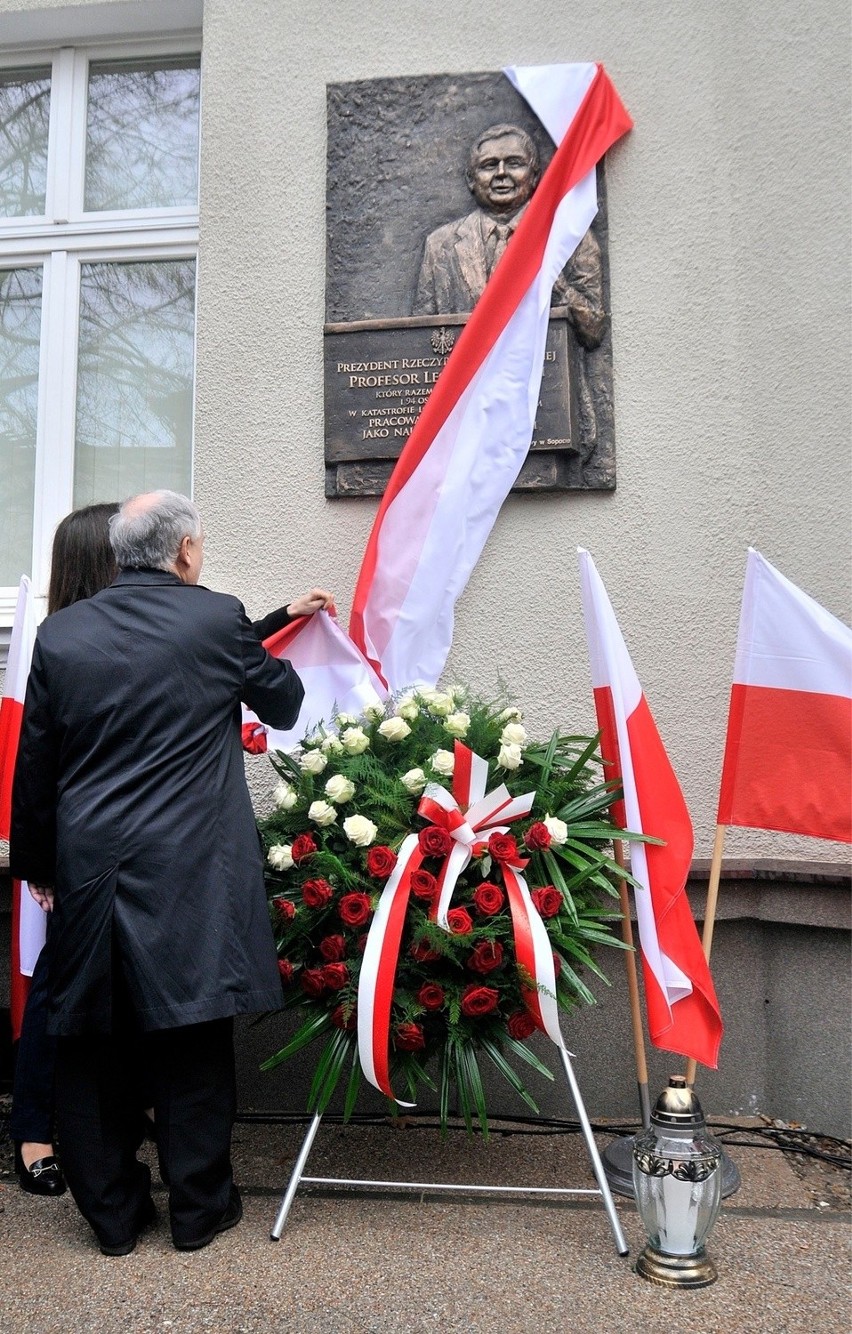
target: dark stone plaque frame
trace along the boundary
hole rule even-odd
[[[466,315],[411,316],[424,240],[432,229],[472,211],[473,203],[464,179],[469,145],[487,125],[503,122],[520,126],[535,139],[545,166],[553,152],[552,140],[502,73],[369,80],[328,86],[327,247],[326,312],[324,347],[326,495],[333,496],[379,495]],[[599,346],[591,349],[580,347],[566,307],[555,307],[551,317],[539,410],[531,448],[514,490],[615,489],[615,467],[610,319]],[[598,170],[599,211],[592,228],[600,246],[605,310],[610,311],[605,175],[602,163]]]

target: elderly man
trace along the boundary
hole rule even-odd
[[[484,290],[487,281],[507,247],[541,178],[539,150],[529,135],[517,126],[499,123],[484,130],[471,146],[466,181],[478,207],[472,212],[431,232],[426,240],[412,313],[416,315],[470,313]],[[558,279],[553,294],[554,306],[567,306],[580,343],[591,349],[600,343],[605,327],[600,249],[592,232],[588,232]]]
[[[38,632],[27,695],[14,785],[10,864],[55,914],[50,1029],[58,1035],[57,1126],[64,1168],[75,1199],[106,1255],[127,1255],[154,1214],[148,1168],[135,1157],[142,1135],[140,1072],[144,1071],[153,1105],[161,1176],[168,1185],[171,1229],[177,1249],[197,1249],[240,1220],[242,1205],[231,1174],[230,1144],[235,1105],[232,1016],[280,1007],[281,987],[263,885],[261,853],[244,773],[240,728],[240,700],[277,728],[292,726],[303,699],[303,686],[289,664],[267,655],[237,599],[198,586],[204,541],[199,513],[187,498],[165,491],[131,498],[112,521],[111,539],[120,573],[109,588],[48,618]]]

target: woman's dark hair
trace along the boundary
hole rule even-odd
[[[53,542],[48,600],[48,616],[82,599],[90,597],[109,585],[118,571],[109,538],[109,519],[118,512],[118,503],[100,503],[78,509],[66,516],[57,527]]]

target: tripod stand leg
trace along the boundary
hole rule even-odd
[[[301,1148],[295,1163],[277,1216],[270,1234],[271,1241],[279,1241],[297,1190],[304,1172],[308,1157],[321,1121],[321,1113],[316,1113],[307,1131]]]
[[[574,1072],[569,1055],[564,1048],[559,1048],[564,1069],[581,1125],[583,1134],[594,1172],[607,1214],[618,1254],[624,1257],[630,1253],[617,1215],[609,1186]]]

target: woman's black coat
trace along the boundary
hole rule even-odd
[[[125,570],[109,588],[50,617],[39,628],[28,687],[14,783],[10,862],[13,876],[55,888],[54,957],[50,1030],[59,1034],[110,1031],[116,970],[120,970],[139,1024],[148,1031],[280,1007],[281,988],[263,884],[262,856],[244,773],[240,725],[240,701],[278,729],[293,726],[303,698],[302,684],[290,665],[266,654],[236,598],[184,583],[167,571]]]

